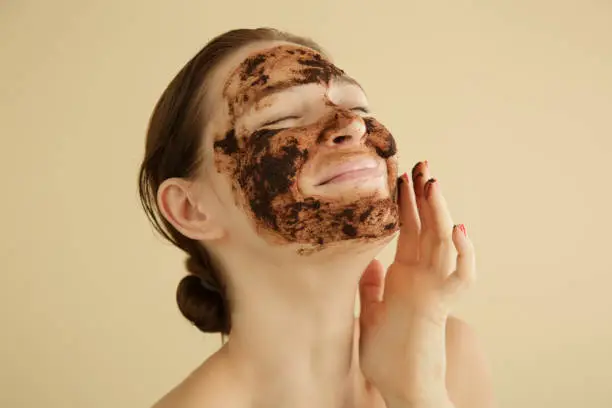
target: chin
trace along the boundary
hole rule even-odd
[[[317,247],[301,248],[296,251],[297,257],[315,263],[336,263],[348,265],[362,264],[365,265],[377,257],[382,250],[392,241],[393,236],[381,238],[377,240],[358,240],[347,242],[340,242],[321,247]]]
[[[378,237],[356,238],[343,241],[332,242],[321,245],[295,244],[291,245],[292,252],[300,256],[315,258],[323,257],[326,259],[361,256],[373,258],[389,244],[394,238],[396,234],[394,233]]]

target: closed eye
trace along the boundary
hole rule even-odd
[[[354,107],[356,108],[352,108],[351,111],[361,112],[361,113],[365,114],[369,114],[370,112],[370,110],[368,108],[364,107]]]
[[[267,122],[262,125],[263,126],[270,126],[276,124],[277,124],[286,120],[297,119],[299,119],[299,116],[288,116],[284,117]]]
[[[270,121],[267,122],[262,125],[262,127],[271,126],[282,122],[288,120],[297,119],[301,118],[299,116],[292,115],[283,117]],[[370,110],[368,108],[364,107],[356,107],[351,109],[351,111],[359,112],[365,114],[369,114]]]

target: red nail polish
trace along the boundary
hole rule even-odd
[[[468,237],[467,236],[467,233],[466,228],[464,224],[460,224],[459,227],[462,232],[463,232],[464,236]]]

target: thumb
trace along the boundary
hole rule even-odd
[[[360,316],[363,318],[375,308],[377,304],[381,302],[384,291],[384,268],[381,262],[375,259],[367,266],[367,267],[362,276],[359,283],[360,306],[361,312]]]

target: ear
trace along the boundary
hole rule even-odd
[[[224,235],[224,229],[213,221],[211,214],[207,214],[203,211],[201,203],[198,202],[192,193],[192,182],[178,178],[172,178],[166,180],[160,185],[157,196],[157,200],[158,206],[164,218],[179,231],[183,235],[194,240],[203,241],[207,241],[221,239]]]

